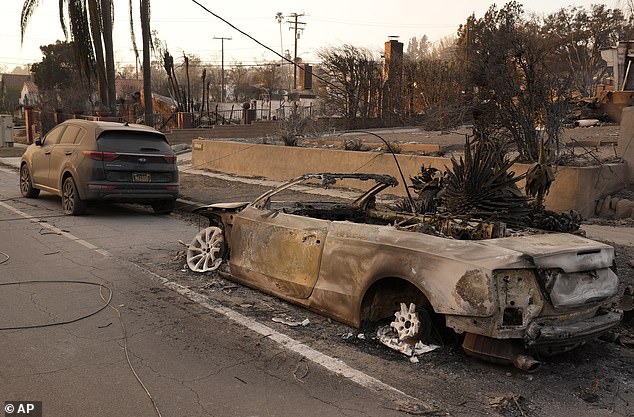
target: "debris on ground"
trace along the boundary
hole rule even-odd
[[[283,324],[292,327],[302,326],[304,327],[310,324],[310,320],[307,318],[300,322],[301,321],[296,321],[287,318],[273,317],[271,320],[274,322]]]
[[[598,393],[600,386],[600,379],[594,379],[589,387],[587,387],[579,393],[579,397],[586,402],[591,403],[597,403],[600,399]]]
[[[629,332],[631,333],[625,334],[620,334],[618,338],[618,342],[622,345],[626,347],[634,348],[634,333]]]
[[[520,404],[525,399],[520,395],[515,394],[512,392],[508,392],[503,396],[493,398],[489,401],[489,405],[493,407],[497,412],[505,416],[513,415],[526,416]]]

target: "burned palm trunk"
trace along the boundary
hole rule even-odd
[[[544,143],[542,139],[539,149],[539,157],[537,162],[530,166],[526,174],[526,194],[535,199],[535,206],[537,211],[543,211],[543,202],[554,180],[554,173],[551,167],[547,164],[544,149]]]
[[[163,56],[163,67],[167,74],[169,87],[172,97],[176,102],[178,111],[185,111],[185,107],[183,105],[183,100],[174,69],[174,59],[172,55],[166,50]]]

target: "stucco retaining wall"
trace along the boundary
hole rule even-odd
[[[242,176],[264,178],[283,181],[308,173],[318,173],[322,172],[343,173],[353,172],[362,173],[389,174],[402,181],[391,154],[312,148],[307,148],[196,139],[193,143],[192,163],[194,167]],[[628,180],[626,164],[611,164],[594,167],[559,167],[556,171],[556,178],[545,203],[548,209],[558,211],[576,210],[584,217],[594,216],[596,201],[605,195],[622,188]],[[440,169],[451,166],[450,158],[399,154],[396,156],[407,180],[419,172],[422,164]],[[528,165],[516,164],[513,168],[518,175],[526,171]],[[341,183],[342,186],[366,188],[355,181]],[[400,186],[393,191],[399,195],[405,195],[404,188]]]
[[[627,107],[622,110],[622,114],[620,126],[617,153],[626,163],[628,165],[629,177],[630,182],[634,182],[634,107]]]

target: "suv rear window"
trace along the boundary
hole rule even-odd
[[[104,133],[98,138],[97,142],[99,150],[103,152],[138,153],[149,153],[172,154],[171,147],[163,136],[150,134],[124,131],[110,131]]]

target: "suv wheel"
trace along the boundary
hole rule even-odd
[[[30,171],[27,165],[23,164],[20,170],[20,188],[22,196],[29,198],[36,198],[39,196],[40,190],[33,187],[32,182]]]
[[[174,210],[176,201],[174,200],[166,200],[162,201],[159,201],[151,204],[151,205],[153,209],[156,214],[170,214]]]
[[[79,195],[73,178],[69,176],[64,181],[62,187],[62,206],[65,214],[70,215],[80,215],[85,213],[87,206],[85,202],[79,198]]]

